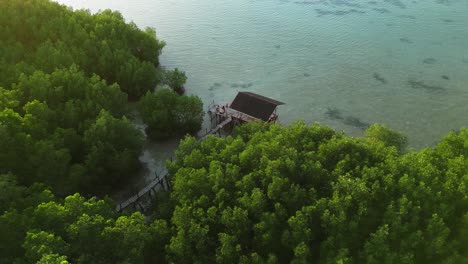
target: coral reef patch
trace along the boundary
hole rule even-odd
[[[373,76],[374,79],[382,83],[382,84],[386,84],[387,82],[387,80],[378,73],[374,73]]]
[[[413,89],[421,89],[425,90],[429,92],[443,92],[447,89],[441,86],[433,85],[429,85],[423,82],[424,81],[409,80],[408,83]]]

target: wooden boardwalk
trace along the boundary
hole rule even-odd
[[[258,121],[259,119],[238,111],[229,107],[225,107],[221,108],[218,106],[214,105],[209,108],[208,112],[212,117],[215,117],[223,121],[202,136],[199,137],[199,140],[203,140],[208,136],[216,133],[232,122],[236,124],[240,122],[249,122]]]
[[[129,198],[123,202],[117,205],[116,210],[117,212],[121,212],[123,210],[131,207],[136,208],[138,204],[141,209],[143,206],[139,205],[139,201],[144,197],[149,195],[151,199],[151,192],[155,190],[159,185],[163,189],[169,188],[169,186],[166,177],[169,175],[166,172],[162,177],[158,177],[143,188],[134,195]],[[199,138],[199,140],[203,140],[210,135],[215,134],[219,131],[225,126],[232,122],[233,120],[231,116],[228,116],[224,121],[208,132],[204,135]]]
[[[214,134],[215,134],[225,126],[233,121],[231,117],[229,117],[221,123],[217,125],[214,129],[211,130],[204,135],[199,138],[199,140],[203,140],[204,139],[208,136]]]
[[[203,140],[208,136],[217,133],[227,125],[233,122],[237,123],[258,121],[259,119],[231,108],[227,105],[222,109],[218,106],[214,106],[210,107],[208,113],[219,120],[224,120],[211,130],[199,138],[199,140]],[[151,198],[152,192],[156,192],[158,186],[163,189],[166,190],[170,188],[169,184],[166,178],[168,177],[167,171],[162,177],[158,177],[143,188],[134,195],[129,198],[123,202],[117,205],[116,211],[120,212],[126,209],[131,208],[137,209],[144,210],[144,207],[140,203],[143,198]]]
[[[118,204],[115,211],[119,212],[132,206],[132,205],[135,207],[141,199],[147,195],[151,197],[151,193],[152,191],[156,191],[155,189],[159,186],[163,189],[168,189],[169,185],[166,178],[168,175],[168,173],[165,173],[162,177],[158,177],[143,188],[134,195],[129,198],[123,202]]]
[[[225,107],[223,112],[220,111],[221,108],[215,106],[211,106],[208,112],[208,113],[216,116],[220,118],[230,118],[234,120],[235,119],[244,122],[251,122],[258,121],[261,120],[257,118],[249,115],[245,113],[240,112],[234,109],[229,107]]]
[[[240,112],[234,109],[228,107],[227,109],[226,107],[226,114],[232,118],[235,119],[237,119],[243,122],[253,122],[261,120],[245,113]]]

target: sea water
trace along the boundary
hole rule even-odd
[[[140,27],[155,27],[159,38],[167,42],[161,57],[163,67],[184,69],[189,77],[186,87],[189,94],[195,94],[201,97],[206,106],[212,102],[232,100],[238,91],[251,91],[287,103],[279,108],[280,123],[289,124],[300,118],[308,123],[318,122],[345,131],[348,135],[360,136],[369,123],[382,123],[407,135],[411,146],[416,149],[432,145],[451,130],[468,126],[468,1],[464,0],[131,0],[62,0],[58,2],[77,8],[86,8],[94,12],[107,8],[120,11],[127,21],[133,21]]]

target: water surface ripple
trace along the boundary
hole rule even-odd
[[[161,60],[163,66],[184,68],[189,77],[187,92],[199,95],[207,104],[213,101],[230,101],[239,90],[253,91],[286,102],[279,110],[281,122],[287,124],[297,119],[325,124],[353,135],[360,136],[368,123],[383,123],[408,135],[411,147],[418,148],[431,145],[448,131],[468,125],[468,10],[468,1],[461,0],[263,0],[62,0],[58,1],[77,8],[86,8],[92,11],[109,8],[119,10],[128,21],[132,20],[141,27],[149,26],[157,28],[159,37],[167,42]],[[342,116],[330,115],[330,109]]]

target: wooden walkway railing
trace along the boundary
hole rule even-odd
[[[151,193],[152,191],[156,192],[156,188],[159,186],[165,190],[170,188],[169,184],[166,178],[168,175],[167,171],[162,177],[158,177],[143,188],[134,195],[129,198],[123,202],[117,205],[116,211],[119,212],[123,210],[132,206],[136,209],[138,205],[142,211],[144,208],[140,203],[141,199],[148,195],[149,195],[151,199]],[[246,122],[259,120],[255,118],[243,113],[237,111],[226,106],[225,110],[225,114],[223,114],[223,118],[227,118],[223,122],[219,123],[216,127],[209,131],[204,135],[198,138],[202,140],[208,136],[216,133],[222,129],[227,125],[232,122],[234,118],[245,121]],[[220,114],[216,112],[214,107],[210,107],[211,113],[215,114],[220,115]]]
[[[168,175],[168,173],[165,173],[162,177],[158,177],[143,188],[134,195],[129,198],[123,202],[118,204],[116,210],[118,212],[120,212],[125,209],[128,208],[133,205],[135,207],[142,198],[148,194],[151,198],[151,192],[153,191],[155,192],[156,187],[160,186],[163,190],[169,189],[169,184],[166,178]],[[141,204],[139,208],[142,208]]]
[[[232,118],[230,117],[229,117],[223,121],[223,122],[219,124],[213,129],[208,132],[204,135],[199,138],[199,140],[203,140],[204,139],[208,136],[216,133],[220,130],[225,126],[231,122],[232,122]]]

